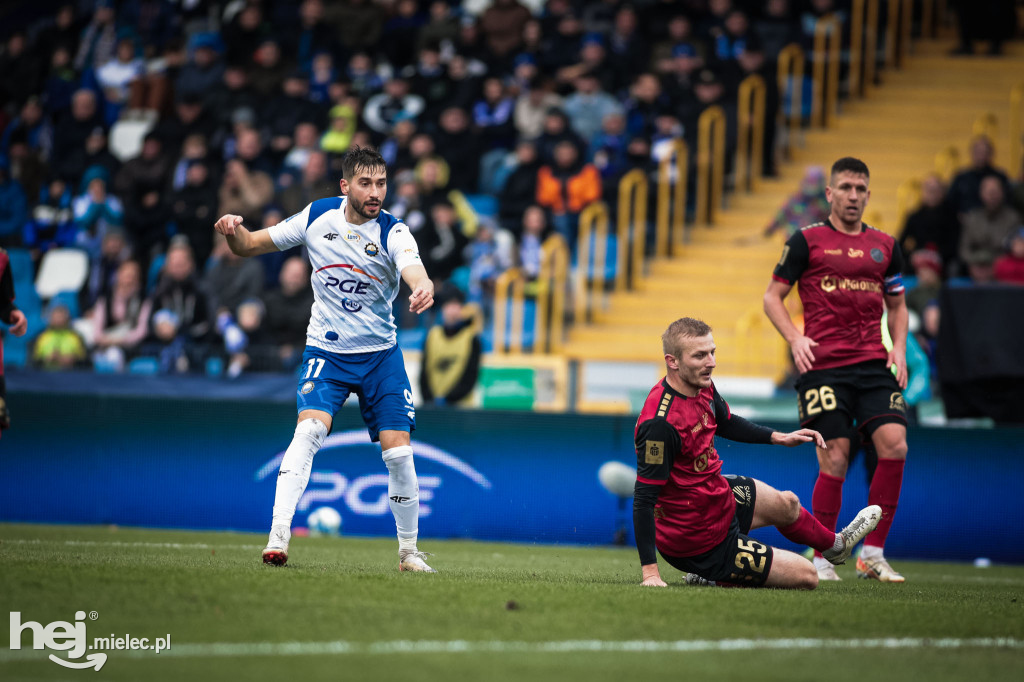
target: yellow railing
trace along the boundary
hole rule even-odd
[[[604,275],[607,259],[607,244],[609,217],[607,206],[602,202],[592,202],[582,211],[579,221],[577,248],[577,261],[574,290],[574,324],[584,324],[587,320],[587,310],[593,310],[604,298]],[[588,281],[588,272],[590,268],[592,243],[593,245],[593,267],[594,277]]]
[[[625,174],[619,182],[616,267],[615,280],[615,292],[623,291],[628,287],[637,288],[642,272],[646,235],[648,182],[643,171],[639,169],[634,169]]]
[[[874,86],[877,66],[879,8],[878,0],[867,0],[865,23],[865,33],[863,58],[864,62],[863,81],[863,93],[867,95]]]
[[[681,248],[684,238],[685,215],[686,209],[689,154],[686,143],[680,138],[676,138],[671,141],[671,152],[659,161],[656,219],[656,237],[655,252],[658,257],[673,255]],[[673,182],[673,163],[675,176]]]
[[[864,12],[865,0],[852,0],[850,20],[850,41],[849,64],[849,92],[851,97],[859,97],[864,95],[862,70],[863,52]]]
[[[738,137],[735,170],[737,188],[749,191],[755,191],[763,173],[764,137],[766,90],[765,82],[761,76],[754,74],[744,79],[740,84],[738,92]]]
[[[494,311],[494,350],[498,353],[518,353],[522,352],[523,327],[525,308],[525,279],[519,269],[513,267],[505,271],[495,280]],[[511,300],[511,324],[509,324],[508,306]]]
[[[1010,95],[1010,112],[1008,125],[1009,131],[1009,145],[1007,162],[1011,175],[1015,175],[1021,172],[1024,167],[1024,81],[1012,88]]]
[[[535,353],[559,352],[563,344],[565,302],[569,255],[565,240],[558,234],[553,234],[544,241],[541,248],[541,265],[537,281],[535,334],[533,348]]]
[[[795,146],[802,123],[802,102],[803,80],[805,68],[805,57],[800,44],[792,43],[781,49],[778,58],[777,78],[780,97],[790,89],[790,108],[788,118],[783,110],[781,114],[787,134],[783,136],[784,142],[783,150],[787,158],[791,158],[791,150]]]
[[[713,223],[715,215],[720,208],[722,202],[725,158],[725,131],[726,121],[724,112],[720,106],[711,106],[700,115],[698,123],[697,178],[696,220],[700,225]]]
[[[812,123],[820,127],[826,127],[831,124],[837,113],[840,59],[841,25],[836,15],[831,14],[820,18],[816,22],[814,35]]]
[[[898,68],[902,67],[909,52],[912,20],[913,0],[888,0],[888,18],[886,34],[885,64],[887,68],[894,67]]]
[[[878,0],[853,0],[851,8],[850,22],[849,85],[850,96],[857,97],[865,95],[873,81],[875,65],[875,53],[877,46],[877,32]]]
[[[921,38],[925,38],[932,39],[936,37],[936,25],[935,5],[934,0],[921,0]]]

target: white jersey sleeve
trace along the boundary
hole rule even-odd
[[[391,258],[396,263],[396,269],[400,273],[407,267],[411,265],[422,265],[417,243],[408,226],[403,223],[398,223],[388,234],[387,250]]]
[[[282,251],[306,243],[306,233],[311,204],[302,211],[269,228],[269,235],[277,248]]]

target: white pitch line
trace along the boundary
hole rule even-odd
[[[119,658],[147,659],[177,657],[196,658],[271,656],[430,654],[464,654],[487,653],[497,654],[620,653],[686,653],[776,650],[923,649],[1002,648],[1024,650],[1024,641],[1013,638],[893,638],[847,639],[784,638],[769,639],[684,640],[666,641],[627,640],[619,641],[593,640],[571,640],[555,642],[439,640],[403,640],[368,642],[337,641],[315,642],[280,642],[176,644],[158,655],[151,651],[124,651],[111,653],[112,664]],[[0,663],[27,660],[42,659],[46,651],[0,649]]]
[[[142,548],[189,549],[243,549],[247,550],[260,549],[261,545],[239,544],[173,543],[133,542],[111,541],[44,540],[34,539],[30,540],[20,539],[13,540],[0,540],[0,547],[7,544],[28,545],[44,545],[83,546],[135,547]]]

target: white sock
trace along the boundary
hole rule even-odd
[[[413,459],[413,451],[411,446],[400,446],[382,452],[382,457],[389,470],[388,494],[390,507],[395,518],[398,539],[401,552],[415,551],[418,532],[418,515],[419,511],[418,484]]]
[[[841,534],[836,532],[835,540],[831,550],[835,551],[839,551],[843,549],[845,543]]]
[[[816,556],[813,559],[813,563],[816,569],[821,569],[833,566],[829,561],[822,557]]]
[[[277,482],[272,525],[290,528],[297,504],[307,485],[310,476],[313,457],[320,448],[327,435],[327,427],[318,419],[310,418],[302,421],[296,426],[293,438],[283,457]]]
[[[883,547],[871,546],[865,544],[862,549],[861,558],[875,560],[883,558]]]

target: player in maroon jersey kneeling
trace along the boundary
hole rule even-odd
[[[855,545],[877,525],[882,510],[876,506],[864,508],[840,534],[827,529],[802,507],[796,495],[748,477],[721,475],[722,462],[713,444],[716,434],[733,441],[794,446],[810,442],[825,448],[821,433],[807,428],[784,434],[732,414],[712,382],[716,349],[710,326],[701,321],[685,317],[671,324],[662,337],[667,373],[648,395],[634,431],[638,468],[634,499],[634,527],[644,586],[666,586],[659,573],[657,551],[671,566],[704,580],[687,579],[693,582],[803,589],[815,589],[819,579],[813,564],[798,554],[763,544],[746,535],[751,529],[774,525],[789,540],[815,548],[836,565],[848,559]]]

